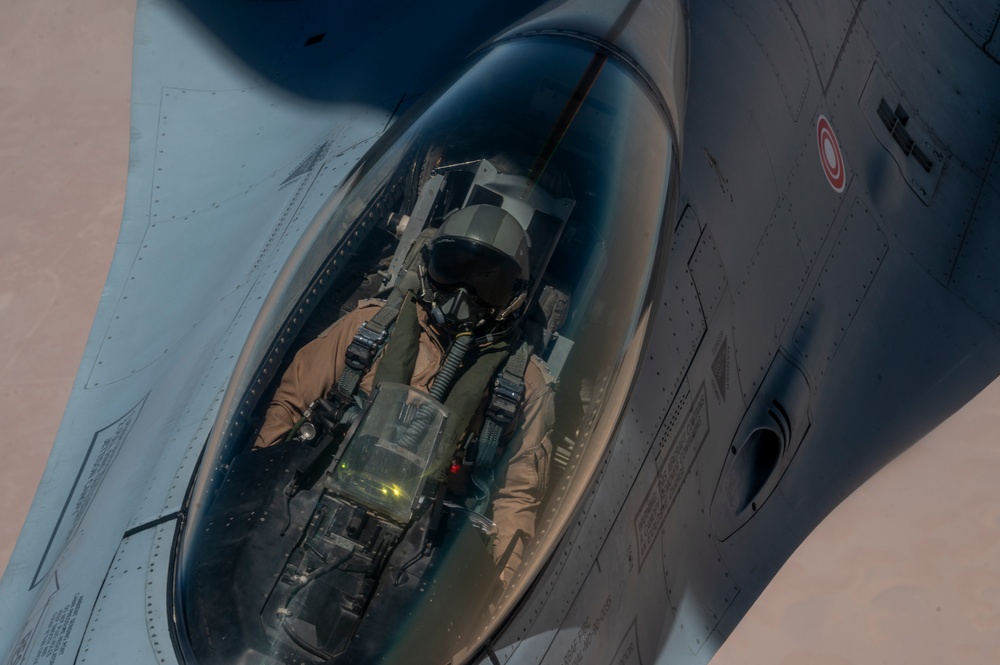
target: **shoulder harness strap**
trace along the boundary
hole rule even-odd
[[[331,398],[336,398],[345,403],[353,401],[362,378],[369,370],[388,340],[393,325],[398,317],[408,293],[413,290],[418,282],[414,271],[403,271],[400,279],[387,295],[385,303],[377,314],[361,326],[345,353],[345,368],[331,392]]]
[[[517,351],[510,355],[494,382],[477,445],[472,475],[474,490],[474,500],[471,509],[481,514],[488,508],[495,472],[495,467],[502,437],[519,412],[524,398],[525,388],[524,376],[531,356],[531,345],[523,341]]]
[[[371,367],[375,359],[388,340],[391,327],[398,315],[403,303],[405,294],[399,289],[394,289],[390,294],[385,304],[374,317],[362,324],[345,353],[345,367],[334,390],[336,396],[346,402],[353,400],[362,378]]]

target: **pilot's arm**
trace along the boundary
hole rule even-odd
[[[497,488],[493,502],[493,520],[497,528],[497,536],[494,546],[494,556],[499,562],[520,529],[529,542],[534,536],[537,513],[546,491],[552,450],[550,435],[555,418],[554,400],[549,378],[533,358],[527,368],[525,378],[525,400],[521,412],[521,423],[508,443],[497,470]],[[520,565],[527,540],[519,537],[500,577],[506,583],[510,582]]]
[[[345,367],[345,353],[362,323],[373,316],[379,309],[371,307],[359,307],[336,322],[312,341],[299,350],[286,371],[266,413],[265,421],[255,441],[254,448],[266,447],[279,443],[297,423],[305,410],[313,401],[328,394]]]

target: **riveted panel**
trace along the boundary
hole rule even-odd
[[[800,0],[789,0],[790,9],[804,33],[817,70],[824,87],[828,84],[841,52],[841,48],[849,30],[856,12],[856,2],[852,0],[839,0],[832,2],[808,2]]]
[[[213,399],[213,394],[217,397],[228,376],[225,372],[211,372],[199,378],[201,382],[191,391],[192,399],[181,403],[181,412],[166,421],[177,425],[169,430],[169,440],[160,448],[156,471],[150,475],[145,494],[136,506],[128,525],[131,530],[177,512],[181,509],[216,413],[219,398]],[[191,404],[209,404],[208,410],[199,419]]]
[[[807,267],[792,230],[795,226],[789,202],[782,198],[775,207],[770,221],[759,242],[745,276],[734,295],[734,334],[735,360],[739,369],[744,401],[749,402],[772,360],[786,322],[805,282]]]
[[[691,255],[688,264],[689,271],[693,278],[698,294],[700,304],[706,321],[711,321],[722,299],[728,288],[727,276],[710,228],[706,227],[703,232],[694,251]]]
[[[793,336],[795,352],[811,371],[813,389],[818,386],[872,283],[888,250],[888,241],[865,203],[859,197],[853,203],[837,236],[833,247],[810,294]]]
[[[1000,15],[1000,3],[995,0],[941,0],[941,6],[955,22],[969,37],[975,44],[980,45],[989,40]]]
[[[845,187],[849,187],[855,175],[855,166],[851,155],[843,141],[838,140],[847,132],[840,127],[849,123],[849,118],[833,114],[830,110],[819,108],[808,129],[798,136],[803,137],[793,165],[789,169],[783,185],[781,196],[772,212],[771,224],[776,224],[776,216],[781,217],[783,226],[780,232],[794,243],[794,251],[807,272],[811,270],[829,236],[831,225],[844,204],[844,193],[833,188],[823,165],[819,128],[820,117],[826,118],[825,124],[834,140],[839,141],[839,167]]]
[[[290,164],[260,158],[266,155],[307,155],[315,151],[315,140],[324,130],[321,118],[305,116],[301,129],[289,120],[287,108],[275,103],[266,103],[251,89],[220,91],[203,91],[166,88],[161,95],[150,218],[153,223],[167,223],[219,207],[230,201],[277,177],[280,184],[292,171],[302,156]]]
[[[665,298],[661,305],[661,315],[653,321],[650,333],[651,345],[641,373],[630,409],[643,424],[642,436],[651,436],[655,434],[669,407],[697,349],[703,338],[706,328],[695,288],[689,273],[685,271],[673,283],[664,294]]]
[[[996,190],[1000,191],[1000,142],[998,142],[994,150],[994,157],[986,179],[986,184]]]
[[[978,177],[984,176],[992,159],[993,147],[1000,136],[1000,70],[979,44],[970,43],[950,14],[935,0],[913,0],[905,3],[862,3],[860,19],[873,43],[880,44],[879,61],[882,71],[899,93],[911,118],[919,117],[921,123],[929,129],[937,143]]]
[[[186,215],[163,204],[159,218],[155,212],[138,248],[88,380],[88,387],[106,385],[133,375],[170,354],[192,330],[205,327],[209,319],[226,328],[238,310],[248,302],[258,305],[263,294],[248,295],[267,267],[270,277],[275,276],[302,226],[307,223],[373,141],[375,128],[360,121],[350,134],[338,137],[347,144],[320,142],[324,163],[315,163],[309,172],[301,172],[302,155],[263,181],[211,204],[199,204],[197,191]],[[157,196],[184,199],[184,189],[165,185],[165,191]],[[231,171],[216,172],[215,179],[223,190],[231,175]],[[314,148],[305,152],[305,161],[317,156]],[[198,352],[211,353],[215,349],[203,349]]]
[[[992,37],[988,43],[984,47],[987,54],[988,54],[995,60],[1000,62],[1000,30],[995,29]]]
[[[698,292],[687,264],[683,261],[700,237],[697,219],[688,207],[675,234],[666,283],[648,334],[650,343],[640,369],[628,414],[637,428],[636,434],[644,439],[655,436],[676,397],[678,389],[705,334],[706,322]]]
[[[969,306],[995,325],[1000,325],[1000,263],[997,259],[1000,253],[1000,191],[989,184],[984,184],[957,262],[949,284],[949,289],[960,297]]]
[[[640,570],[648,563],[649,556],[656,548],[664,521],[673,509],[705,442],[710,430],[707,393],[703,383],[690,398],[679,427],[670,436],[665,431],[661,436],[659,447],[663,452],[656,458],[655,477],[644,493],[633,520],[637,553]]]
[[[78,665],[102,665],[106,663],[156,663],[160,665],[171,665],[178,662],[168,630],[167,599],[167,582],[172,536],[176,523],[170,522],[159,527],[147,529],[123,540],[107,574],[89,622],[77,661]],[[116,639],[107,639],[113,634]]]
[[[699,241],[703,228],[692,206],[688,205],[684,209],[674,232],[670,254],[671,260],[676,261],[687,262]]]
[[[729,7],[753,38],[778,82],[787,108],[792,119],[797,121],[802,111],[811,78],[809,66],[810,58],[806,47],[799,34],[795,17],[787,7],[775,0],[764,0],[752,3],[727,0]]]
[[[716,541],[702,523],[689,522],[678,518],[665,526],[663,538],[685,543],[683,547],[664,547],[663,568],[670,606],[679,619],[677,635],[671,635],[670,641],[679,640],[692,653],[697,653],[710,643],[709,637],[740,592],[740,587],[733,579],[718,549]],[[687,492],[691,494],[686,500],[693,502],[698,500],[700,482],[696,472]],[[678,510],[676,516],[691,514],[689,510]]]
[[[936,141],[930,128],[923,121],[916,108],[892,83],[880,66],[876,65],[872,70],[859,104],[865,119],[875,138],[888,151],[906,182],[917,196],[926,204],[930,204],[949,156],[947,150]]]
[[[135,406],[106,426],[94,433],[73,482],[59,516],[56,521],[31,583],[32,587],[39,584],[46,576],[65,545],[73,538],[119,453],[133,429],[146,401],[145,395]]]

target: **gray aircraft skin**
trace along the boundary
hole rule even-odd
[[[559,376],[556,462],[532,541],[514,580],[488,599],[461,636],[444,620],[418,635],[386,634],[382,662],[706,664],[797,545],[846,495],[1000,374],[1000,264],[992,256],[1000,241],[1000,1],[949,0],[585,1],[481,3],[361,3],[140,0],[136,17],[128,192],[116,252],[74,388],[45,473],[0,587],[0,663],[322,662],[276,645],[271,658],[252,643],[220,648],[205,615],[263,616],[272,606],[206,590],[205,572],[240,568],[238,559],[212,562],[205,533],[243,533],[272,518],[255,511],[218,515],[248,450],[267,400],[290,354],[330,322],[317,314],[330,299],[349,310],[368,237],[402,214],[418,218],[428,181],[461,171],[448,157],[464,153],[487,171],[495,155],[540,138],[532,157],[576,186],[571,197],[552,194],[545,205],[563,205],[569,220],[550,265],[578,256],[567,319],[545,357]],[[428,597],[461,608],[467,588],[444,590],[448,567]]]

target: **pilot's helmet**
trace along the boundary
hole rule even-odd
[[[464,286],[485,303],[499,307],[507,306],[522,283],[529,280],[528,241],[525,232],[515,218],[501,208],[490,205],[473,205],[455,212],[442,225],[430,245],[428,271],[431,280],[438,286],[456,288]]]
[[[434,305],[432,312],[437,323],[449,328],[481,326],[485,317],[496,317],[498,311],[509,306],[527,287],[529,277],[529,248],[527,235],[517,220],[501,208],[490,205],[474,205],[456,211],[447,218],[430,244],[426,259],[427,272],[432,285]]]

